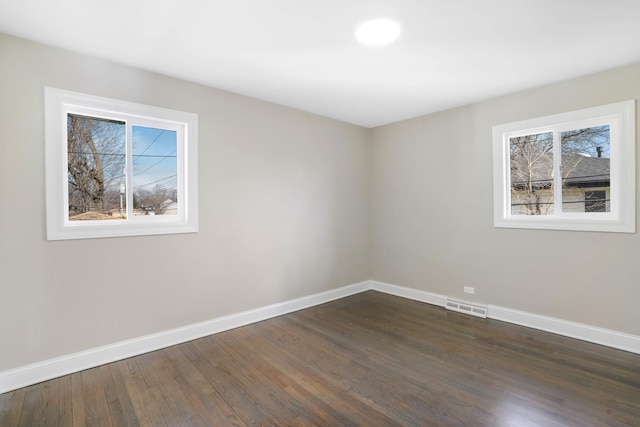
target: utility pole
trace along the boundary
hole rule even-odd
[[[126,187],[121,177],[120,184],[120,215],[121,219],[123,216],[123,199],[125,192]]]

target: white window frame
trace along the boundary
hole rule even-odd
[[[186,233],[198,232],[197,138],[198,116],[195,114],[46,87],[45,92],[45,127],[47,240],[58,240]],[[131,126],[158,127],[177,132],[177,157],[178,207],[176,215],[152,215],[139,217],[129,214],[125,220],[101,221],[70,221],[68,202],[67,114],[73,114],[127,122],[127,156],[127,209],[133,209],[133,201],[131,163]]]
[[[493,126],[493,143],[494,227],[509,228],[543,229],[635,233],[635,183],[636,140],[635,133],[635,100],[631,100],[612,104],[505,124]],[[558,133],[567,130],[571,130],[600,125],[610,125],[611,204],[610,212],[562,213],[561,191],[559,167],[560,159],[560,149],[554,149],[554,187],[556,192],[554,213],[549,215],[511,215],[510,166],[510,138],[554,131],[554,140],[559,144]]]

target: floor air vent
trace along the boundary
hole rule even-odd
[[[453,299],[447,299],[445,306],[446,309],[458,312],[467,314],[478,317],[485,318],[487,317],[487,306]]]

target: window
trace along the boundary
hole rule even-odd
[[[197,114],[187,113],[54,89],[45,88],[47,209],[47,239],[53,240],[197,232]]]
[[[635,101],[628,101],[583,110],[501,125],[493,126],[494,178],[494,226],[498,227],[623,232],[635,232]]]

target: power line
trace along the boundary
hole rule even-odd
[[[610,202],[612,199],[597,199],[593,198],[595,199],[591,199],[572,201],[565,201],[559,202],[564,205],[567,204],[581,204],[587,202]],[[539,202],[517,203],[511,203],[511,206],[520,206],[541,205],[553,205],[556,203],[553,201],[544,202],[540,200]]]
[[[178,156],[176,155],[137,155],[134,157],[165,158],[174,158]],[[104,156],[116,156],[125,157],[126,155],[127,154],[107,153],[102,153],[98,152],[97,155]],[[89,152],[70,151],[67,153],[74,154],[89,155],[93,156],[93,153]]]
[[[165,131],[164,129],[160,129],[161,131],[146,149],[139,155],[135,155],[133,156],[134,158],[133,163],[135,163],[138,157],[142,157],[143,154],[151,148],[159,138]]]
[[[589,175],[577,176],[571,176],[560,178],[563,180],[569,181],[570,180],[576,180],[585,178],[608,177],[610,176],[609,172],[604,174]],[[555,180],[552,178],[545,179],[536,179],[520,181],[512,181],[511,184],[537,183],[540,182],[551,182]]]
[[[174,153],[178,150],[176,149],[174,149],[169,155],[165,156],[151,166],[144,170],[144,171],[137,173],[138,175],[142,175],[159,164],[160,163],[166,159],[164,158],[172,157],[176,157],[170,155]]]
[[[135,185],[134,188],[140,188],[155,184],[164,181],[168,181],[166,180],[177,178],[177,174],[173,175],[171,175],[154,181],[143,184]],[[173,186],[171,187],[168,186],[164,188],[173,188]],[[176,188],[177,186],[177,182],[175,186]]]

